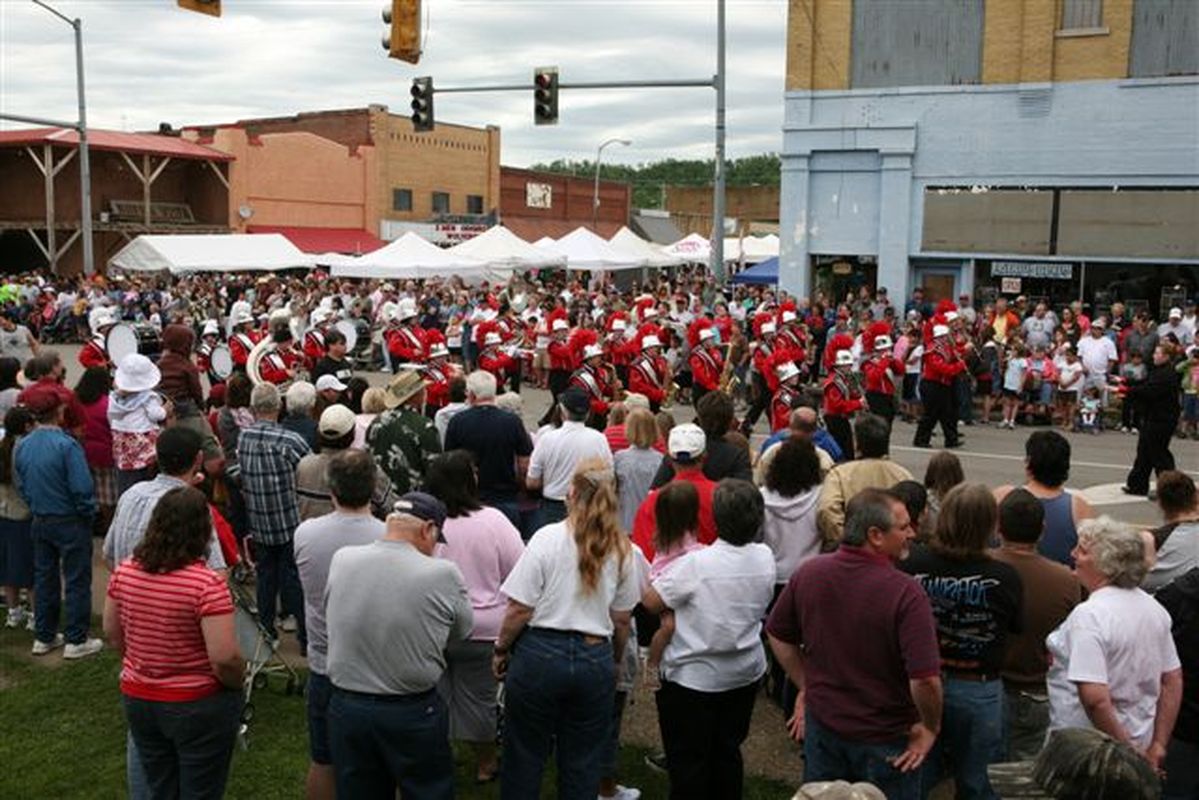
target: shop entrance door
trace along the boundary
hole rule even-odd
[[[955,301],[956,279],[955,274],[933,273],[925,271],[922,277],[922,284],[926,301],[934,305],[940,301],[946,299]]]

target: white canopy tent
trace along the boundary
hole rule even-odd
[[[475,259],[486,264],[490,271],[497,274],[505,273],[505,281],[514,269],[520,271],[564,266],[565,259],[528,243],[501,225],[496,225],[481,234],[452,247],[446,252],[459,256]]]
[[[534,241],[533,246],[542,249],[554,247],[555,241],[552,237],[544,236],[535,242]]]
[[[640,268],[646,264],[646,258],[628,254],[612,246],[609,242],[585,227],[580,227],[542,249],[546,251],[565,258],[567,268],[572,270],[593,271],[614,271]]]
[[[685,263],[684,259],[668,256],[649,242],[641,238],[625,225],[609,240],[610,244],[619,251],[636,258],[644,259],[644,266],[655,268],[675,266]]]
[[[725,262],[742,261],[749,263],[757,263],[779,255],[779,242],[778,237],[772,234],[763,237],[751,236],[740,238],[729,238],[724,241],[724,258]]]
[[[692,233],[680,240],[662,249],[667,256],[680,258],[687,262],[706,262],[710,259],[711,249],[709,241],[698,234]]]
[[[479,280],[490,278],[485,264],[475,259],[455,254],[430,243],[414,232],[409,232],[379,250],[360,256],[346,259],[341,263],[332,265],[332,275],[339,277],[375,279],[417,279],[457,275],[466,280],[472,279]]]
[[[281,234],[199,234],[165,235],[144,234],[135,238],[109,259],[108,267],[130,271],[168,271],[174,274],[197,272],[270,271],[297,268],[311,268],[315,263],[313,257],[302,252]]]

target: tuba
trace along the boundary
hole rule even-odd
[[[263,338],[256,344],[247,357],[246,366],[246,373],[251,382],[255,386],[265,382],[261,376],[260,367],[263,357],[277,349],[277,344],[268,336]]]

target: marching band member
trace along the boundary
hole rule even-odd
[[[312,312],[312,327],[304,333],[302,349],[308,367],[311,371],[317,362],[326,355],[327,349],[326,335],[332,315],[331,310],[319,307]]]
[[[885,323],[876,323],[864,336],[863,345],[872,352],[862,365],[865,382],[866,401],[870,412],[885,419],[890,427],[895,415],[895,397],[897,382],[901,380],[904,373],[904,363],[892,355],[893,343],[888,333],[890,326]]]
[[[615,367],[616,374],[621,383],[627,385],[629,364],[637,355],[636,344],[627,337],[627,321],[624,312],[616,312],[607,320],[608,333],[604,340],[604,345],[606,360]]]
[[[918,424],[913,443],[914,447],[929,448],[933,428],[940,423],[946,449],[961,446],[957,430],[957,406],[954,394],[954,383],[966,366],[953,344],[951,330],[947,324],[933,324],[931,331],[931,342],[926,346],[922,365],[920,391],[924,407],[922,416]]]
[[[269,323],[272,330],[271,337],[276,346],[263,355],[258,365],[259,375],[263,381],[277,385],[285,383],[294,379],[303,355],[294,350],[294,340],[289,324],[290,315],[285,312],[276,312],[271,315]]]
[[[648,335],[641,340],[642,353],[629,367],[629,392],[645,395],[650,402],[651,410],[656,414],[667,397],[670,380],[669,368],[665,359],[661,354],[661,342],[656,336]]]
[[[501,349],[503,343],[500,334],[494,331],[490,331],[485,334],[483,342],[483,348],[478,358],[478,368],[493,374],[496,378],[497,386],[503,386],[512,371],[519,368],[515,359],[505,353]]]
[[[724,359],[720,348],[716,343],[716,331],[710,322],[705,319],[693,323],[689,331],[689,339],[695,330],[689,361],[692,375],[692,404],[697,407],[700,400],[707,392],[720,390],[720,382],[724,368]]]
[[[425,363],[425,351],[424,338],[420,329],[416,324],[417,310],[416,303],[410,298],[404,298],[395,307],[391,321],[395,324],[385,332],[384,336],[388,351],[391,357],[393,372],[398,371],[400,363]]]
[[[235,370],[245,373],[248,358],[250,353],[261,338],[252,328],[254,320],[250,312],[246,311],[239,311],[232,319],[232,325],[233,333],[228,343]]]
[[[578,386],[588,393],[590,404],[590,411],[587,422],[589,426],[601,431],[605,428],[610,402],[613,398],[614,389],[609,379],[611,374],[603,365],[605,354],[604,348],[597,344],[589,344],[584,347],[582,354],[582,365],[572,374],[569,385]]]
[[[425,368],[421,370],[421,377],[425,380],[426,402],[426,414],[431,417],[449,402],[450,380],[457,372],[448,361],[450,353],[447,347],[441,343],[433,343],[428,354],[429,360]]]
[[[862,401],[854,371],[856,360],[848,347],[837,351],[834,355],[833,368],[824,383],[823,411],[826,427],[841,448],[843,453],[850,454],[855,453],[853,435],[850,419],[853,413],[862,407]]]
[[[224,379],[216,375],[213,371],[211,359],[215,347],[220,341],[220,328],[216,320],[208,319],[203,326],[200,341],[197,347],[197,367],[207,375],[210,385],[223,383]]]
[[[567,340],[570,326],[567,320],[559,316],[553,319],[551,323],[551,339],[547,349],[550,360],[549,385],[552,396],[555,400],[560,393],[566,389],[574,368],[574,354]]]
[[[771,433],[789,428],[792,410],[798,406],[801,396],[799,389],[800,372],[793,362],[788,360],[783,360],[775,369],[778,386],[771,400],[770,413]]]
[[[758,333],[758,340],[753,342],[751,351],[753,368],[751,394],[751,404],[741,426],[741,432],[748,437],[757,421],[770,402],[777,385],[777,375],[772,365],[772,361],[775,357],[777,329],[771,314],[761,314],[755,317],[753,324]]]
[[[93,314],[90,321],[92,325],[93,335],[78,354],[78,361],[86,369],[92,367],[112,367],[107,347],[107,334],[118,321],[117,314],[112,308],[99,308]]]

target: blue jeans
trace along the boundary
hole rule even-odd
[[[126,760],[128,800],[150,800],[151,797],[148,780],[133,734],[132,729],[127,732],[127,755]]]
[[[307,644],[302,591],[294,555],[294,548],[291,542],[279,545],[266,545],[255,542],[254,553],[256,564],[256,583],[258,614],[260,622],[271,638],[276,638],[276,597],[281,594],[283,611],[295,617],[297,624],[297,637],[303,649]]]
[[[918,800],[921,796],[921,774],[919,770],[903,773],[894,769],[888,761],[902,753],[907,747],[906,737],[887,743],[869,743],[844,739],[819,723],[809,706],[805,712],[804,771],[803,782],[843,780],[851,782],[868,782],[879,788],[889,800]]]
[[[329,740],[329,709],[333,688],[328,676],[310,670],[305,687],[306,707],[309,736],[309,750],[311,763],[323,765],[332,765],[332,755]]]
[[[136,752],[144,771],[151,797],[206,798],[223,798],[243,703],[240,692],[223,690],[215,694],[195,701],[171,703],[150,701],[124,696],[123,701],[130,732],[137,745]]]
[[[545,763],[553,750],[557,750],[558,782],[556,796],[560,800],[591,800],[598,794],[604,740],[609,735],[615,694],[615,666],[611,642],[570,632],[528,628],[516,642],[507,674],[501,786],[503,800],[525,800],[539,796]]]
[[[941,732],[923,767],[921,781],[926,793],[947,773],[951,773],[955,781],[957,800],[998,800],[998,796],[991,787],[987,773],[987,764],[1003,762],[1005,755],[1004,724],[1004,693],[1002,680],[976,682],[946,677],[944,681],[944,703]]]
[[[81,517],[44,517],[34,516],[31,525],[31,534],[33,538],[35,570],[34,591],[36,610],[36,640],[45,643],[52,642],[58,629],[63,590],[61,581],[65,581],[65,599],[66,607],[64,632],[67,643],[82,644],[87,638],[91,614],[92,542],[92,520]]]
[[[448,710],[435,689],[415,695],[382,696],[348,692],[334,687],[328,710],[329,735],[336,778],[337,797],[370,800],[394,800],[396,786],[405,798],[449,799],[454,797],[454,765],[448,737]]]
[[[560,522],[566,518],[567,514],[565,503],[561,501],[542,498],[540,506],[534,515],[534,522],[529,533],[530,537],[541,528],[554,523]]]

